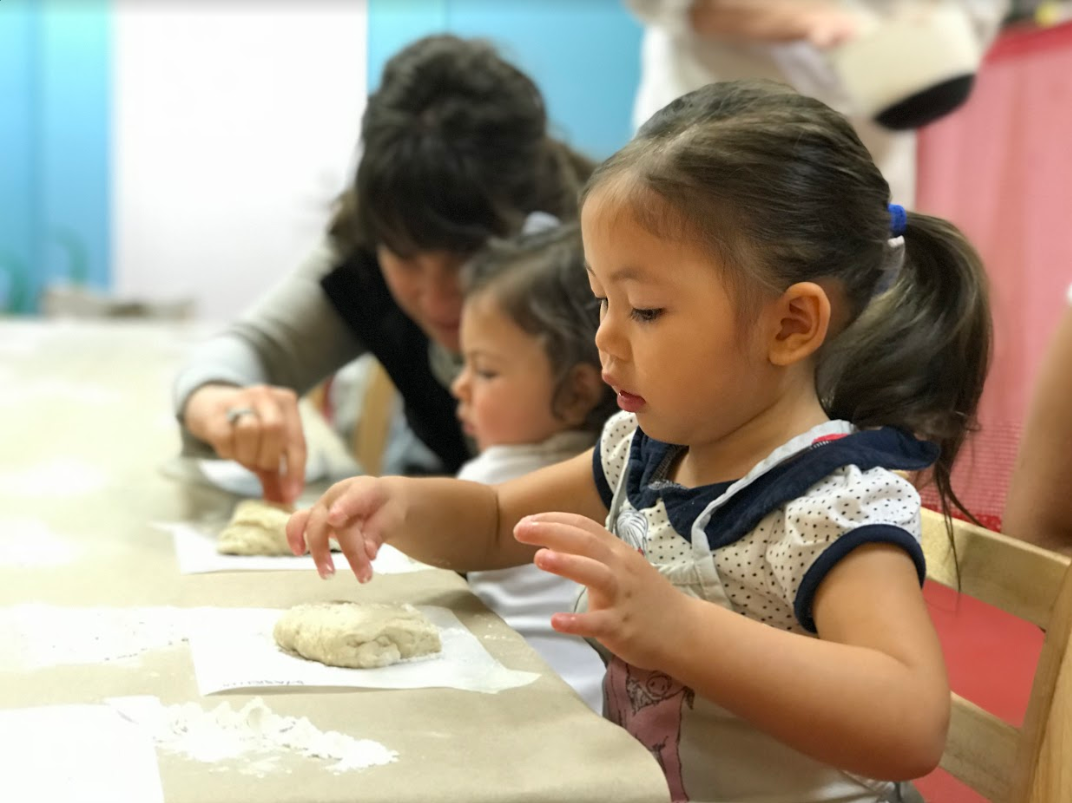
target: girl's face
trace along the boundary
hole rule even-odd
[[[554,379],[551,364],[541,343],[519,327],[502,312],[491,291],[478,294],[466,302],[461,324],[461,339],[464,362],[463,370],[451,387],[451,392],[459,401],[458,416],[466,433],[473,437],[482,451],[490,446],[539,443],[579,422],[560,419],[553,414]]]
[[[617,392],[620,407],[636,414],[643,431],[657,440],[689,446],[716,443],[750,423],[773,403],[776,379],[764,348],[765,337],[739,324],[734,296],[711,257],[689,242],[658,238],[638,223],[630,210],[598,190],[588,197],[582,212],[582,234],[591,287],[601,304],[601,320],[595,341],[600,351],[604,380]],[[762,311],[754,331],[762,332]]]
[[[460,349],[459,334],[463,297],[460,289],[459,270],[469,256],[445,251],[422,252],[404,258],[381,245],[377,249],[377,257],[388,288],[401,309],[422,329],[429,338],[456,354]]]

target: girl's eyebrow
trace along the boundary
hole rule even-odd
[[[625,266],[614,271],[607,279],[611,282],[617,282],[632,281],[643,282],[649,280],[647,275],[642,269],[630,266]],[[586,270],[589,274],[593,274],[593,270],[586,260],[584,264]]]
[[[494,360],[498,358],[499,355],[493,352],[490,352],[484,349],[473,349],[465,352],[464,356],[467,359],[481,358]]]

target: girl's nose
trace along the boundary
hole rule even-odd
[[[604,314],[598,326],[595,338],[595,344],[600,352],[613,358],[620,358],[622,354],[622,340],[618,328],[609,314]]]
[[[469,372],[468,368],[464,368],[451,384],[450,389],[451,394],[457,399],[462,401],[468,396],[469,382]]]

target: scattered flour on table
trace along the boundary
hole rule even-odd
[[[68,564],[74,561],[81,551],[69,541],[62,538],[49,528],[45,522],[32,518],[0,518],[0,567],[28,568]]]
[[[140,608],[66,607],[31,603],[0,608],[0,642],[6,647],[0,655],[0,668],[31,669],[62,665],[114,662],[132,662],[147,651],[166,647],[186,639],[196,617],[205,615],[202,609],[183,609],[171,607]]]
[[[38,463],[24,469],[0,472],[0,487],[5,495],[27,497],[67,497],[95,492],[105,487],[108,481],[107,475],[91,463],[69,458],[59,458],[48,462]]]
[[[120,402],[123,397],[118,391],[105,386],[54,378],[47,378],[36,380],[25,380],[13,385],[8,385],[0,389],[0,406],[11,406],[55,402],[76,403],[91,406],[105,406]]]
[[[280,753],[291,751],[312,758],[334,762],[328,769],[338,773],[387,764],[397,760],[398,754],[377,741],[355,738],[336,731],[321,731],[307,719],[274,714],[258,696],[236,711],[227,701],[207,712],[194,702],[163,707],[155,698],[118,698],[107,702],[148,730],[159,748],[207,763],[243,758],[248,761],[241,771],[259,775],[274,769]]]

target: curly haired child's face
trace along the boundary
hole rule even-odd
[[[502,311],[492,294],[485,291],[465,304],[461,326],[461,344],[465,362],[462,372],[450,389],[459,402],[457,414],[466,433],[475,439],[481,451],[491,446],[541,443],[553,435],[570,427],[572,422],[557,418],[553,413],[554,378],[551,364],[541,343],[519,327]]]

